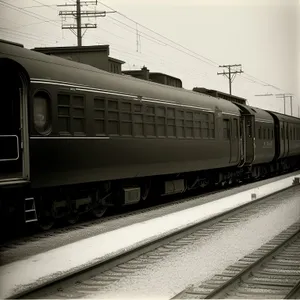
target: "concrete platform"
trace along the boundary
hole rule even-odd
[[[245,204],[256,200],[287,188],[293,185],[295,177],[299,177],[300,173],[295,174],[272,182],[261,186],[246,190],[241,192],[190,208],[146,221],[140,222],[78,241],[40,254],[30,256],[25,259],[1,266],[0,269],[0,297],[3,298],[13,297],[18,294],[31,288],[36,288],[51,281],[64,278],[79,271],[83,270],[141,246],[185,228],[199,223]]]

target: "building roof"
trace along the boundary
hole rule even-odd
[[[80,53],[89,52],[101,52],[105,51],[109,52],[109,45],[94,45],[90,46],[77,46],[57,47],[39,47],[31,49],[31,50],[40,52],[45,53],[51,52],[52,53],[75,53],[82,52]]]
[[[118,63],[123,64],[126,62],[115,58],[109,57],[108,58],[109,61]]]

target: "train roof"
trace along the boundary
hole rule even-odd
[[[44,54],[27,49],[19,45],[15,45],[4,41],[0,41],[0,57],[9,58],[19,63],[27,72],[31,80],[41,79],[45,81],[60,82],[76,84],[108,91],[113,91],[130,95],[146,97],[159,100],[166,100],[174,102],[179,105],[194,106],[201,108],[212,110],[218,109],[224,112],[240,115],[238,107],[229,101],[216,98],[181,88],[168,86],[135,78],[130,76],[110,73],[91,66],[79,63],[58,57]]]
[[[261,122],[274,123],[274,120],[270,113],[260,108],[249,106],[247,107],[251,109],[251,110],[255,116],[256,121]]]
[[[294,116],[285,115],[278,112],[275,112],[267,110],[269,113],[274,115],[280,120],[278,121],[282,121],[292,123],[296,123],[300,124],[300,119]]]

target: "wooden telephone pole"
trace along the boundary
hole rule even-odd
[[[65,17],[74,17],[76,21],[76,25],[72,24],[64,24],[62,25],[62,29],[70,29],[77,37],[77,44],[78,46],[82,46],[82,38],[85,33],[88,30],[86,29],[97,28],[97,24],[95,23],[88,23],[82,24],[82,18],[99,17],[105,17],[107,13],[115,13],[115,11],[88,11],[83,11],[81,10],[81,6],[86,5],[97,5],[97,0],[93,1],[84,1],[76,0],[76,4],[70,4],[58,5],[58,7],[65,7],[76,6],[76,10],[66,11],[60,11],[59,14],[62,18]],[[82,35],[82,29],[85,29],[84,33]]]
[[[254,95],[257,96],[274,96],[274,95],[277,97],[275,98],[283,99],[284,101],[284,114],[286,114],[286,98],[289,97],[290,99],[291,116],[293,116],[293,109],[292,104],[293,96],[292,94],[284,93],[282,94],[266,94]]]
[[[242,73],[244,72],[240,69],[241,70],[232,70],[232,68],[239,67],[241,68],[241,64],[236,64],[234,65],[223,65],[218,67],[223,68],[228,68],[228,72],[226,72],[223,70],[224,71],[216,74],[219,75],[225,75],[229,80],[229,93],[232,94],[232,83],[236,75],[237,74]]]

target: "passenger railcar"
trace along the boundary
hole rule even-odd
[[[178,193],[210,184],[222,184],[250,177],[260,177],[270,171],[279,172],[278,160],[292,156],[298,159],[300,153],[299,138],[299,119],[289,117],[187,90],[149,82],[127,76],[108,73],[90,66],[24,49],[22,46],[2,41],[0,45],[1,86],[0,119],[0,197],[2,211],[10,210],[13,206],[22,207],[25,202],[25,222],[38,220],[42,228],[49,228],[57,218],[66,217],[69,222],[75,222],[81,213],[90,212],[99,217],[103,214],[108,206],[133,204],[146,199],[151,191],[163,195]],[[276,144],[281,137],[276,125],[298,132],[293,141],[288,140],[288,150]]]

